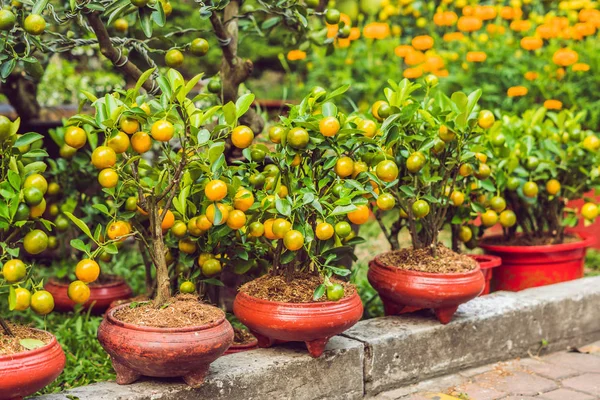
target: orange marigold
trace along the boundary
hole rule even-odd
[[[558,29],[553,27],[553,26],[546,24],[542,24],[537,27],[536,30],[537,35],[543,39],[549,39],[554,38],[558,36]]]
[[[422,50],[420,51],[428,50],[432,48],[434,44],[434,40],[431,36],[427,35],[422,35],[420,36],[416,36],[416,37],[412,39],[411,43],[413,47],[417,50]]]
[[[395,55],[402,58],[406,57],[410,52],[414,51],[414,49],[409,45],[400,45],[396,47],[394,51]]]
[[[526,87],[522,86],[513,86],[515,87],[510,87],[507,91],[508,98],[509,97],[517,97],[524,96],[528,93],[528,89]]]
[[[590,68],[589,64],[583,63],[577,63],[572,66],[572,70],[578,72],[586,72],[590,70]]]
[[[459,18],[457,26],[460,31],[467,32],[473,32],[481,29],[482,25],[482,20],[476,17],[472,16],[464,16]]]
[[[558,49],[554,54],[552,59],[555,64],[559,66],[569,66],[577,62],[579,57],[577,52],[571,49],[567,48]]]
[[[540,49],[543,45],[543,40],[537,37],[529,36],[521,39],[520,44],[523,49],[528,50],[535,50]]]
[[[418,67],[413,67],[415,68],[409,68],[405,69],[402,76],[408,79],[415,79],[420,77],[424,74],[422,69]]]
[[[404,59],[406,64],[410,66],[414,66],[422,63],[425,62],[426,58],[425,54],[423,52],[419,51],[413,49],[413,50],[406,55]]]
[[[500,16],[504,19],[507,20],[520,19],[522,15],[522,10],[519,8],[515,8],[508,6],[503,6],[500,12]]]
[[[487,25],[486,30],[489,34],[493,34],[494,35],[496,34],[501,35],[505,33],[506,29],[504,26],[491,23]]]
[[[451,26],[455,24],[458,18],[457,14],[455,12],[451,11],[446,11],[442,12],[438,12],[434,14],[433,19],[434,24],[438,26]]]
[[[529,71],[524,74],[525,79],[529,80],[530,81],[536,80],[539,76],[539,75],[537,72]]]
[[[466,60],[469,62],[484,62],[487,58],[487,56],[485,52],[479,51],[470,51],[472,52],[468,52],[466,56]]]
[[[373,22],[364,26],[363,31],[363,37],[371,39],[380,39],[378,40],[384,39],[390,36],[390,28],[387,23],[379,22]]]
[[[361,30],[357,27],[353,27],[352,29],[351,27],[350,36],[347,38],[352,41],[359,39],[361,34],[360,31]]]
[[[433,72],[444,68],[445,64],[443,58],[437,55],[430,55],[432,56],[427,56],[427,58],[425,62],[422,67],[425,72]]]
[[[475,8],[474,15],[484,21],[489,20],[495,19],[497,14],[496,9],[494,6],[488,5],[484,5],[482,6],[478,6]]]
[[[543,107],[549,110],[561,110],[563,106],[562,102],[558,100],[552,99],[545,101]]]
[[[578,23],[573,26],[574,30],[577,34],[578,36],[583,37],[594,35],[596,32],[596,27],[591,23],[586,23]]]
[[[287,57],[288,60],[293,61],[302,60],[306,58],[306,52],[305,52],[301,50],[292,50],[288,52]]]
[[[463,39],[464,39],[464,34],[461,32],[451,32],[444,34],[443,39],[443,40],[447,42],[455,41],[459,41]]]
[[[511,21],[510,27],[513,31],[520,32],[524,32],[530,30],[531,26],[531,22],[527,20],[516,20],[512,22]]]

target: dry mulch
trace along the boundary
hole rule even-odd
[[[576,243],[582,241],[580,237],[572,235],[566,235],[561,243],[556,243],[556,237],[549,234],[541,237],[530,237],[522,235],[514,236],[507,240],[503,237],[499,237],[491,239],[485,239],[485,244],[504,246],[537,246],[561,244]]]
[[[250,333],[250,332],[245,329],[234,328],[234,337],[233,344],[236,345],[244,345],[252,342],[257,339]]]
[[[418,249],[408,248],[398,250],[382,254],[379,258],[379,261],[386,266],[390,266],[405,270],[433,273],[456,273],[472,271],[477,267],[477,262],[471,258],[465,255],[456,253],[440,243],[437,248],[437,256],[433,257],[429,248]]]
[[[293,276],[289,283],[284,276],[267,274],[241,286],[239,290],[247,295],[261,299],[280,302],[293,303],[307,303],[328,301],[325,294],[317,300],[313,300],[313,295],[316,288],[323,283],[323,278],[320,276],[298,273]],[[356,289],[353,285],[330,277],[330,281],[334,283],[341,283],[344,287],[344,298],[349,297],[355,293]]]
[[[37,339],[47,344],[51,341],[51,336],[43,331],[38,331],[25,326],[13,324],[9,322],[7,323],[14,336],[9,336],[0,326],[0,355],[9,355],[27,351],[29,351],[18,342],[23,339]]]
[[[152,305],[152,302],[142,303],[138,303],[133,307],[126,307],[118,310],[112,315],[119,321],[135,325],[162,328],[182,328],[195,326],[199,326],[211,323],[223,318],[224,314],[220,309],[200,302],[197,296],[190,294],[179,294],[168,302],[166,307],[156,308]]]

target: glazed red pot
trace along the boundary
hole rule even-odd
[[[48,344],[36,349],[15,354],[0,356],[0,400],[17,399],[33,394],[55,380],[63,370],[65,365],[66,360],[64,352],[54,336],[46,332],[43,332],[51,336],[51,340]]]
[[[232,344],[227,350],[223,355],[227,355],[246,351],[253,350],[257,348],[258,348],[258,339],[254,338],[256,339],[254,339],[248,343],[242,344]]]
[[[382,264],[379,256],[369,263],[368,279],[370,283],[378,292],[383,303],[385,315],[399,315],[405,308],[409,307],[413,310],[427,308],[433,309],[438,319],[443,325],[450,322],[459,305],[477,297],[483,290],[486,283],[479,267],[471,271],[460,273],[450,273],[446,274],[421,272],[406,270]]]
[[[332,301],[305,303],[287,303],[261,299],[239,292],[235,299],[233,311],[236,316],[251,332],[258,340],[258,347],[269,347],[276,343],[295,341],[304,342],[311,356],[317,358],[322,354],[330,338],[341,333],[358,322],[363,315],[363,307],[360,298],[356,292],[352,295],[337,301]]]
[[[587,236],[580,234],[583,240],[577,242],[552,245],[530,246],[510,246],[491,244],[501,236],[492,236],[481,241],[480,246],[487,254],[498,256],[502,258],[502,266],[493,269],[492,286],[494,290],[519,291],[524,289],[573,280],[583,277],[585,256],[587,248],[591,246],[596,240],[593,236]]]
[[[133,294],[132,290],[128,284],[120,277],[115,277],[115,281],[103,284],[93,283],[89,285],[90,291],[90,298],[83,306],[85,309],[92,308],[92,313],[98,315],[104,313],[110,306],[113,301],[130,298]],[[53,295],[55,303],[55,310],[61,312],[66,312],[73,311],[75,303],[68,298],[68,289],[69,283],[64,283],[54,279],[50,279],[44,288]]]
[[[202,385],[210,364],[224,353],[232,344],[234,335],[233,328],[226,319],[224,312],[220,319],[210,324],[180,328],[160,328],[135,325],[121,322],[114,317],[116,311],[130,305],[125,304],[111,309],[106,314],[98,330],[98,340],[110,356],[117,375],[116,380],[117,384],[126,384],[133,383],[142,376],[159,377],[182,377],[187,384],[194,387]]]
[[[475,255],[469,254],[468,256],[476,260],[478,263],[485,280],[485,286],[483,291],[480,296],[486,295],[490,293],[490,287],[492,276],[492,269],[501,265],[503,260],[499,257],[490,255]]]

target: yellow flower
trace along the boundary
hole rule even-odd
[[[590,70],[590,66],[588,64],[584,63],[577,63],[572,66],[572,70],[578,72],[586,72]]]

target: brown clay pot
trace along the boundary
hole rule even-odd
[[[474,270],[462,273],[453,273],[445,274],[411,271],[385,265],[377,257],[369,263],[368,279],[371,285],[378,291],[384,306],[385,315],[399,315],[407,306],[415,309],[432,308],[441,324],[446,324],[450,322],[459,305],[476,297],[483,291],[485,282],[479,266]]]
[[[246,351],[253,350],[257,348],[258,348],[258,339],[254,339],[248,343],[242,344],[232,344],[227,350],[223,355],[227,355]]]
[[[0,400],[15,400],[33,394],[55,380],[63,370],[65,365],[66,359],[63,351],[55,337],[48,333],[46,333],[52,337],[51,341],[42,347],[32,350],[10,355],[0,356]]]
[[[110,306],[113,301],[117,300],[130,298],[133,294],[132,290],[128,284],[120,277],[114,277],[115,281],[103,284],[97,283],[93,283],[89,285],[90,291],[90,299],[82,306],[86,309],[91,308],[93,314],[100,315],[104,313]],[[61,312],[68,312],[73,311],[75,304],[68,296],[68,289],[69,283],[61,282],[55,279],[50,279],[43,288],[53,295],[55,303],[55,310]]]
[[[322,354],[329,339],[334,336],[341,333],[358,322],[363,315],[363,305],[357,293],[337,301],[332,301],[308,303],[288,303],[265,300],[253,297],[239,291],[234,302],[234,314],[251,332],[258,340],[258,346],[262,348],[271,346],[277,343],[296,341],[305,343],[311,356],[317,358]]]
[[[117,375],[116,380],[117,384],[129,384],[134,382],[142,376],[159,377],[182,377],[187,384],[194,387],[200,386],[203,382],[211,363],[221,356],[232,344],[234,335],[232,327],[225,317],[224,312],[221,319],[210,324],[180,328],[161,328],[140,326],[121,322],[113,316],[116,311],[129,305],[125,304],[111,309],[106,314],[98,330],[98,340],[110,356]]]

